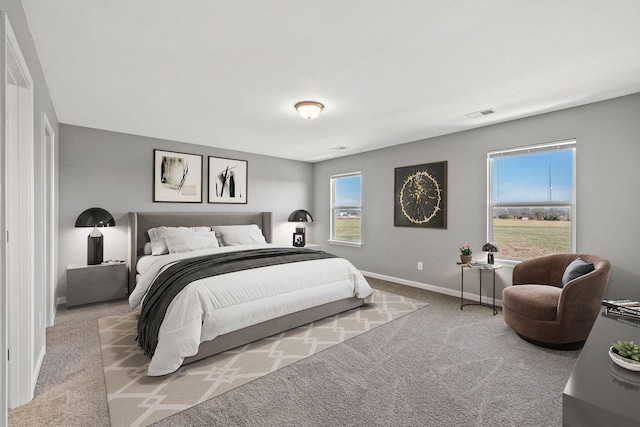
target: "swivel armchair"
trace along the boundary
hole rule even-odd
[[[582,347],[601,309],[601,304],[607,290],[610,273],[610,262],[597,256],[586,254],[558,254],[528,260],[520,263],[513,269],[513,286],[505,288],[502,295],[502,306],[504,320],[520,337],[535,344],[549,348],[569,350]],[[594,266],[594,270],[567,282],[563,287],[563,276],[567,267],[579,257]]]

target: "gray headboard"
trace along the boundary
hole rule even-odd
[[[129,237],[130,245],[128,261],[129,275],[129,293],[134,289],[136,282],[136,265],[138,258],[142,256],[145,243],[149,241],[147,230],[151,228],[163,226],[173,227],[182,226],[190,227],[195,226],[234,225],[242,225],[255,224],[260,227],[267,242],[272,243],[272,212],[143,212],[129,212]]]

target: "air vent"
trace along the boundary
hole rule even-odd
[[[344,146],[336,146],[338,147],[334,147],[331,149],[338,151],[340,151],[348,149],[348,147]]]
[[[488,115],[495,113],[495,110],[492,108],[488,108],[488,109],[466,114],[467,117],[472,119]]]

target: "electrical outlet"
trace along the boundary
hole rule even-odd
[[[423,262],[418,262],[417,265],[417,269],[419,270],[423,270]]]

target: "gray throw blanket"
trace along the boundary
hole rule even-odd
[[[137,341],[146,354],[153,356],[157,345],[159,330],[165,316],[168,306],[176,295],[191,282],[208,277],[250,269],[282,264],[336,257],[325,252],[300,248],[266,248],[209,255],[178,261],[170,266],[157,276],[144,299],[137,329]]]

